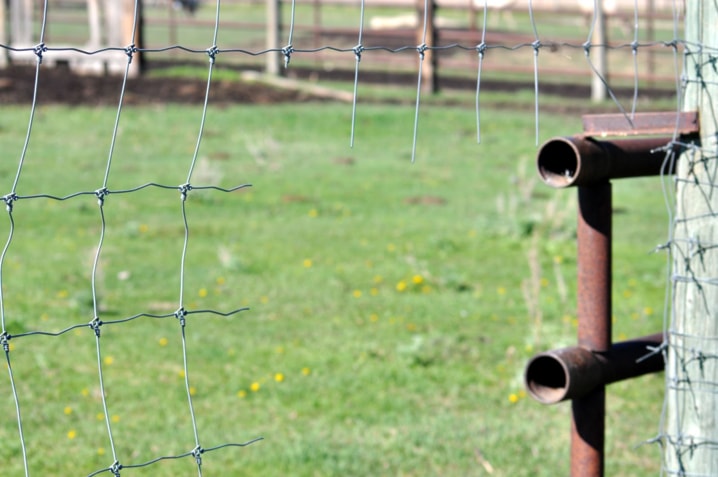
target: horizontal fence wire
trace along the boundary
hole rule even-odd
[[[201,147],[215,68],[224,58],[274,56],[281,57],[285,68],[291,68],[293,57],[331,52],[344,55],[354,64],[349,145],[354,146],[362,77],[362,62],[374,54],[416,55],[416,95],[412,130],[407,132],[414,162],[421,137],[421,107],[428,58],[433,54],[449,51],[468,56],[474,61],[476,142],[482,141],[482,124],[491,120],[482,116],[482,83],[486,62],[498,55],[523,55],[532,66],[533,111],[535,124],[534,143],[540,143],[541,81],[542,58],[559,49],[575,50],[584,56],[586,69],[605,86],[613,104],[630,127],[639,108],[641,73],[637,59],[647,51],[660,49],[669,53],[675,78],[676,122],[683,107],[681,99],[694,82],[703,82],[702,76],[686,75],[685,70],[698,71],[702,68],[716,68],[717,46],[691,43],[681,37],[682,2],[674,1],[671,7],[671,32],[661,39],[641,41],[639,0],[631,1],[633,14],[633,41],[620,44],[594,43],[593,39],[599,16],[597,0],[583,36],[584,42],[553,41],[536,19],[534,2],[529,0],[526,9],[533,38],[529,41],[499,43],[491,41],[487,35],[489,18],[495,13],[489,0],[477,0],[475,7],[482,15],[481,40],[474,44],[459,43],[434,44],[431,32],[429,0],[424,0],[417,43],[394,46],[366,44],[366,0],[356,1],[356,43],[352,45],[327,45],[307,48],[295,39],[295,1],[291,2],[290,20],[285,43],[268,48],[221,47],[221,1],[216,0],[212,37],[200,48],[177,44],[149,48],[140,46],[136,37],[127,45],[110,45],[92,49],[45,43],[50,0],[44,0],[37,37],[31,45],[0,44],[0,49],[15,62],[35,63],[35,80],[27,130],[11,188],[2,198],[6,208],[9,232],[0,257],[0,342],[5,354],[25,474],[29,476],[29,461],[42,457],[28,454],[23,423],[23,398],[13,371],[14,355],[12,343],[38,336],[59,338],[74,330],[89,328],[96,350],[96,367],[107,439],[113,460],[107,467],[90,472],[89,476],[107,473],[119,476],[122,470],[150,466],[162,461],[187,458],[195,460],[198,475],[202,476],[202,458],[210,451],[249,445],[261,438],[206,447],[197,424],[191,389],[191,354],[187,340],[189,322],[206,315],[232,319],[248,308],[240,307],[226,311],[207,309],[189,309],[185,303],[185,279],[191,272],[186,263],[191,225],[187,215],[187,199],[194,191],[205,190],[215,193],[229,193],[250,185],[244,184],[228,188],[193,184],[192,180]],[[26,195],[19,194],[28,148],[33,137],[38,93],[43,87],[44,63],[68,57],[104,61],[120,59],[123,79],[104,176],[96,189],[79,191],[64,195],[41,193]],[[22,215],[22,203],[40,199],[62,202],[81,200],[91,196],[97,202],[99,235],[91,269],[93,316],[86,322],[74,324],[59,331],[37,330],[14,332],[6,312],[5,282],[10,278],[8,261],[11,256],[16,229],[15,215]],[[104,379],[107,372],[103,359],[104,330],[144,319],[176,320],[181,340],[182,365],[188,412],[194,437],[184,453],[160,456],[144,462],[130,462],[129,457],[118,452],[110,416],[113,403],[107,396]],[[150,56],[175,51],[207,59],[207,84],[196,141],[185,182],[178,185],[149,182],[127,189],[112,189],[114,151],[122,118],[125,91],[132,64],[139,55]],[[121,198],[146,189],[178,194],[180,199],[179,213],[184,235],[179,267],[179,289],[176,309],[158,314],[143,312],[115,320],[104,318],[100,308],[97,288],[98,270],[106,237],[114,232],[107,227],[106,212],[111,213],[108,197]],[[667,296],[674,296],[676,288],[687,282],[697,287],[713,287],[718,284],[718,278],[700,273],[687,262],[717,248],[716,244],[701,242],[698,237],[676,238],[671,231],[702,217],[681,215],[676,209],[670,178],[664,178],[666,204],[671,216],[668,241],[662,248],[670,251],[669,268],[673,259],[686,262],[685,274],[670,274]],[[667,298],[663,326],[673,338],[657,351],[667,354],[669,347],[679,358],[681,368],[714,360],[716,356],[701,350],[701,343],[718,341],[718,336],[682,336],[668,324],[673,303]],[[620,101],[608,78],[602,77],[595,58],[600,50],[629,52],[633,61],[632,93],[628,101]],[[675,446],[678,454],[689,452],[697,446],[718,447],[718,443],[693,436],[670,434],[664,413],[655,442]],[[665,151],[673,151],[676,144],[694,152],[690,168],[712,168],[716,160],[711,149],[684,142],[677,132]],[[668,388],[693,393],[718,391],[718,385],[711,381],[701,382],[678,379],[667,383]],[[715,192],[716,184],[690,175],[675,182],[687,182],[701,189],[707,201]],[[136,32],[140,16],[140,2],[136,0],[134,9],[132,32]],[[682,475],[679,471],[665,466],[666,475]],[[678,158],[669,155],[666,159],[667,169]],[[696,64],[699,51],[708,60]],[[709,208],[703,213],[714,218],[714,211]],[[716,305],[706,300],[705,311]],[[715,117],[712,110],[707,119],[713,121]]]

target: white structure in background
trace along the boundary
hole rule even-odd
[[[87,74],[110,73],[124,73],[127,66],[127,53],[118,50],[89,54],[72,50],[62,50],[62,48],[71,48],[80,49],[86,52],[95,52],[104,48],[124,48],[132,45],[134,17],[134,0],[86,0],[86,7],[89,35],[87,42],[83,45],[73,45],[51,44],[52,50],[43,53],[43,62],[49,64],[66,63],[74,71]],[[15,49],[32,49],[40,43],[40,39],[33,30],[33,23],[39,21],[32,0],[8,0],[8,11],[5,11],[5,0],[0,0],[0,42]],[[1,55],[0,66],[4,65],[8,59],[18,63],[34,63],[37,59],[31,51],[7,51],[7,57]],[[139,61],[133,61],[129,72],[133,77],[139,73]],[[9,34],[5,31],[6,19],[9,13]]]

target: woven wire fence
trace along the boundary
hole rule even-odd
[[[193,181],[202,142],[205,120],[211,112],[210,92],[213,85],[213,72],[223,59],[249,56],[282,55],[285,68],[291,68],[294,56],[320,54],[328,51],[347,56],[354,64],[353,96],[348,138],[351,147],[357,138],[356,118],[360,113],[362,62],[375,54],[414,54],[416,59],[415,103],[413,129],[406,134],[412,145],[411,161],[415,160],[421,136],[421,107],[427,57],[434,52],[453,51],[474,59],[475,91],[475,140],[482,141],[482,125],[491,120],[482,115],[484,62],[497,55],[523,55],[533,68],[532,82],[534,97],[535,144],[541,141],[541,67],[543,58],[558,50],[579,52],[585,59],[585,68],[599,77],[618,112],[629,127],[640,109],[641,77],[639,58],[648,50],[662,49],[668,52],[673,64],[676,98],[681,99],[692,80],[682,73],[686,68],[715,67],[715,57],[711,54],[706,62],[696,63],[696,52],[716,51],[712,46],[688,43],[682,37],[683,2],[672,1],[669,33],[663,38],[646,42],[641,40],[640,18],[645,6],[637,0],[631,2],[633,41],[621,44],[598,44],[593,42],[597,20],[596,1],[591,21],[587,23],[582,42],[571,43],[553,40],[536,19],[534,2],[528,0],[526,9],[532,41],[516,43],[496,43],[487,39],[493,2],[487,0],[476,2],[482,16],[481,41],[475,44],[431,44],[428,0],[424,4],[419,43],[393,47],[364,43],[366,0],[356,1],[356,42],[348,45],[328,45],[306,48],[295,39],[295,2],[291,3],[290,21],[285,43],[266,49],[223,48],[222,37],[231,34],[220,29],[222,14],[221,1],[214,3],[214,26],[205,46],[200,48],[177,44],[153,48],[138,47],[135,37],[128,45],[111,45],[93,50],[46,43],[47,22],[52,4],[46,0],[42,4],[37,42],[33,46],[0,45],[15,60],[24,59],[35,64],[34,92],[25,139],[20,151],[14,180],[3,197],[10,231],[0,256],[0,340],[5,354],[25,475],[29,475],[29,462],[37,457],[28,453],[23,425],[26,415],[13,366],[18,360],[29,359],[17,350],[16,344],[42,336],[60,339],[86,327],[96,349],[96,370],[106,438],[112,458],[109,465],[86,474],[90,476],[106,473],[119,476],[122,470],[149,466],[164,460],[187,458],[195,461],[198,474],[202,475],[202,459],[208,452],[235,446],[245,446],[257,440],[206,445],[196,419],[191,389],[191,350],[188,344],[189,325],[202,316],[232,318],[247,308],[239,307],[228,310],[192,309],[186,305],[185,279],[193,271],[186,265],[191,225],[187,215],[188,197],[198,191],[227,194],[249,185],[245,184],[227,188],[197,184]],[[21,194],[28,148],[37,132],[35,128],[39,93],[45,86],[42,80],[46,61],[56,55],[84,57],[124,56],[123,80],[104,173],[95,189],[57,195],[45,193]],[[60,330],[15,331],[6,310],[9,298],[3,292],[7,280],[11,280],[10,265],[16,233],[16,217],[23,214],[23,204],[29,201],[49,200],[67,204],[89,198],[97,204],[98,237],[90,272],[93,312],[89,319]],[[143,462],[132,462],[131,456],[121,455],[113,435],[112,400],[106,391],[105,379],[108,372],[103,347],[109,329],[130,327],[133,322],[146,319],[175,320],[181,337],[181,357],[188,412],[193,431],[193,441],[184,452],[156,457]],[[138,54],[149,56],[177,51],[207,59],[208,64],[206,90],[195,147],[187,168],[186,180],[180,185],[149,182],[125,189],[114,189],[110,186],[116,174],[115,149],[119,128],[123,123],[124,95],[133,62]],[[113,233],[107,226],[106,213],[112,209],[111,204],[147,189],[179,195],[180,220],[184,231],[182,251],[179,257],[179,285],[176,308],[157,314],[143,312],[118,319],[104,318],[98,295],[98,268],[102,258],[106,237]],[[630,52],[633,64],[632,94],[628,100],[620,100],[607,78],[600,77],[595,55],[600,50]],[[715,248],[713,244],[700,243],[699,238],[679,239],[670,235],[669,242],[681,257],[695,257]],[[671,436],[663,420],[658,441],[674,444],[683,453],[695,449],[697,437]],[[694,272],[675,277],[671,282],[674,288],[688,282],[701,287],[713,286],[716,278],[699,278]],[[696,168],[709,168],[705,154],[715,163],[715,156],[693,144],[684,144],[689,150],[706,153],[692,165]],[[691,362],[703,364],[709,355],[690,345],[690,353],[678,353]],[[705,196],[710,197],[714,184],[705,184],[692,177],[684,180],[701,186]],[[136,1],[131,32],[136,32],[141,4]],[[692,220],[677,213],[672,215],[671,227]],[[718,336],[700,336],[701,342],[714,342]],[[672,213],[671,191],[666,187],[667,202]],[[676,114],[682,110],[682,102],[676,100]],[[706,298],[706,313],[714,302]],[[669,386],[683,386],[684,382],[669,382]],[[682,344],[678,351],[689,350]],[[666,317],[672,307],[666,305]],[[707,446],[715,447],[716,443],[706,442]],[[676,133],[674,142],[682,141]],[[668,317],[664,328],[670,329]]]

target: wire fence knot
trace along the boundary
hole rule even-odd
[[[48,49],[44,43],[39,43],[38,45],[34,46],[33,50],[38,59],[38,63],[42,63],[43,54],[47,51],[48,51]]]
[[[88,325],[94,332],[96,336],[96,337],[100,338],[101,333],[100,329],[103,324],[103,322],[96,315],[88,324]]]
[[[120,461],[115,461],[109,468],[108,470],[116,477],[120,477],[120,470],[124,467],[118,462]]]
[[[5,331],[3,331],[0,335],[0,344],[5,352],[5,353],[9,353],[10,349],[9,342],[12,336]]]
[[[181,196],[181,200],[184,201],[188,198],[187,197],[188,192],[192,190],[192,186],[190,183],[186,183],[179,186],[178,187]]]
[[[103,207],[104,203],[105,197],[109,195],[110,191],[105,187],[101,187],[103,188],[97,189],[95,192],[95,196],[97,197],[98,205]]]
[[[475,48],[479,56],[482,57],[484,56],[486,49],[487,51],[487,46],[485,42],[482,42],[475,47]]]
[[[361,56],[364,49],[363,45],[359,44],[352,48],[353,53],[354,52],[357,63],[361,61]]]
[[[185,307],[180,307],[174,314],[174,315],[179,321],[181,326],[184,327],[186,323],[186,319],[187,311],[183,308]]]
[[[290,62],[292,53],[294,52],[294,47],[290,44],[281,49],[281,51],[284,56],[284,67],[287,68]]]
[[[131,44],[124,48],[124,51],[128,58],[128,63],[131,63],[133,58],[134,53],[138,51],[135,45],[136,44]]]
[[[18,196],[13,192],[14,193],[6,194],[2,199],[5,204],[7,213],[8,212],[12,212],[13,210],[13,206],[14,202],[18,200]]]
[[[213,46],[207,49],[206,52],[209,58],[209,62],[212,64],[216,63],[215,62],[216,57],[220,52],[219,48],[215,45],[213,45]]]
[[[205,452],[203,448],[199,445],[197,445],[191,452],[191,454],[195,459],[198,466],[201,466],[202,462],[202,458],[201,455]]]
[[[419,55],[421,60],[423,60],[425,55],[425,53],[428,48],[428,47],[424,42],[416,47],[416,49]]]

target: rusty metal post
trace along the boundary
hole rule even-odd
[[[571,477],[602,477],[604,472],[605,414],[605,384],[614,380],[625,379],[661,368],[657,362],[632,365],[619,373],[611,366],[620,366],[620,360],[633,358],[633,351],[625,354],[612,347],[611,331],[612,325],[611,281],[612,267],[612,212],[611,179],[657,175],[673,173],[672,162],[665,163],[666,155],[671,148],[673,153],[680,149],[673,139],[677,133],[684,137],[700,132],[698,115],[694,112],[680,113],[648,113],[637,115],[630,122],[617,115],[584,116],[584,135],[565,138],[554,138],[541,147],[537,159],[539,173],[546,184],[558,188],[578,186],[578,237],[578,347],[564,356],[560,349],[552,354],[553,358],[569,358],[570,362],[538,357],[531,362],[539,368],[527,369],[526,381],[529,389],[540,390],[534,397],[545,403],[560,401],[564,392],[572,398],[571,445]],[[591,367],[605,374],[597,379],[576,375],[581,371],[591,372]],[[645,136],[601,142],[595,137],[617,136]],[[568,381],[572,373],[579,382],[572,385]],[[672,133],[664,138],[646,137]],[[569,374],[556,373],[558,367],[563,371]],[[569,364],[576,368],[568,371]]]
[[[610,182],[606,181],[595,185],[578,187],[578,227],[577,231],[578,253],[578,345],[597,352],[607,352],[611,346],[611,317],[612,313],[611,292],[611,272],[612,198]],[[605,385],[601,385],[586,396],[572,400],[571,449],[571,477],[602,477],[604,470],[605,400]]]

